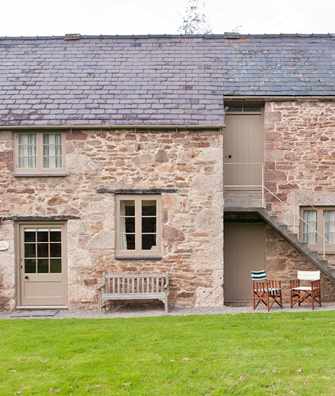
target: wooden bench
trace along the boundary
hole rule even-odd
[[[123,300],[150,300],[155,299],[163,302],[165,308],[165,312],[168,312],[168,274],[164,273],[145,273],[123,272],[106,272],[104,275],[104,282],[100,288],[100,299],[99,303],[100,309],[105,308],[108,301]]]

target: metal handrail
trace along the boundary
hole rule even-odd
[[[224,187],[259,187],[261,191],[262,196],[261,197],[261,205],[264,209],[266,205],[265,198],[265,192],[270,194],[278,201],[284,204],[286,203],[275,193],[265,186],[264,169],[264,162],[227,162],[223,165],[243,165],[248,166],[257,165],[261,165],[261,184],[251,185],[228,185]],[[288,211],[293,215],[294,228],[294,232],[295,230],[296,216],[299,221],[300,222],[305,225],[309,225],[303,218],[300,214],[296,215],[296,211],[288,207]],[[326,237],[316,230],[315,232],[322,242],[322,255],[324,259],[326,256]],[[313,204],[308,206],[316,210],[316,208]],[[299,240],[299,231],[297,234]]]
[[[263,185],[264,187],[264,162],[224,162],[224,165],[237,165],[250,166],[254,165],[261,166],[261,184],[254,184],[250,185],[244,184],[225,185],[225,187],[231,188],[232,187],[236,187],[253,188],[258,187],[261,192],[261,206],[265,208],[264,190]]]
[[[326,256],[326,245],[325,236],[320,233],[316,230],[315,232],[317,236],[321,238],[322,244],[322,255],[325,260]],[[269,193],[280,202],[284,204],[286,203],[277,195],[277,194],[273,192],[268,188],[264,185],[263,184],[263,189]],[[304,220],[302,216],[298,215],[299,222],[301,222],[305,225],[308,225],[308,223]],[[295,211],[290,211],[293,212],[293,216],[295,217],[296,215]],[[299,232],[298,234],[298,240],[299,238]]]

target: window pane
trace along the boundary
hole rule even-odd
[[[262,104],[256,103],[245,103],[243,107],[243,111],[246,112],[258,112],[262,111]]]
[[[123,200],[121,201],[120,202],[120,215],[123,216],[135,216],[135,201],[129,200],[130,201]]]
[[[25,243],[24,250],[24,255],[26,258],[33,257],[35,258],[36,256],[36,244],[34,243]]]
[[[121,234],[120,237],[120,248],[124,250],[135,250],[135,234]]]
[[[61,133],[49,133],[47,134],[43,134],[43,167],[46,168],[53,169],[62,168],[62,150]]]
[[[49,244],[47,243],[39,243],[37,246],[37,257],[49,257],[49,253],[48,250]]]
[[[304,219],[303,228],[303,241],[309,244],[315,244],[317,240],[317,215],[316,211],[312,210],[305,210],[303,213],[303,221]]]
[[[60,242],[61,240],[61,231],[50,231],[50,241],[53,242]]]
[[[37,234],[37,238],[38,242],[48,242],[49,240],[49,235],[48,230],[38,230]]]
[[[50,246],[50,257],[61,257],[62,253],[61,252],[61,243],[51,243]]]
[[[324,212],[324,216],[325,232],[326,243],[331,244],[335,244],[335,211],[328,210]]]
[[[39,259],[38,262],[38,271],[36,272],[41,273],[47,273],[49,272],[48,265],[48,259]]]
[[[62,272],[61,263],[61,259],[51,259],[50,262],[50,272],[53,273],[60,273]]]
[[[135,217],[131,218],[127,218],[127,217],[122,219],[125,224],[125,233],[135,233]]]
[[[142,233],[156,233],[156,217],[142,217]]]
[[[36,259],[25,259],[25,273],[36,273]]]
[[[20,168],[27,169],[36,168],[36,134],[23,134],[19,133],[18,136],[18,150],[17,157],[18,155],[17,166]]]
[[[135,250],[135,202],[134,200],[121,200],[120,203],[120,245],[120,249],[125,250]]]
[[[24,241],[27,242],[35,242],[36,240],[36,233],[37,232],[28,230],[24,232]]]
[[[142,250],[150,250],[154,247],[156,247],[156,234],[142,234]]]
[[[229,112],[241,112],[243,111],[243,107],[242,103],[233,103],[231,104],[226,104],[225,106],[225,110]]]
[[[262,103],[253,102],[249,103],[239,102],[235,102],[233,103],[229,103],[225,104],[225,110],[229,112],[258,112],[262,111],[263,107]]]
[[[156,201],[154,200],[143,200],[142,203],[142,216],[156,216]]]

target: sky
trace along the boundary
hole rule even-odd
[[[11,36],[62,35],[69,33],[92,34],[172,34],[176,33],[181,22],[186,0],[0,0],[1,7],[0,20],[0,36]],[[232,31],[244,33],[335,33],[335,0],[205,0],[207,17],[213,33],[222,33]]]

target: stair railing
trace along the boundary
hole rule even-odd
[[[323,259],[326,259],[326,240],[325,235],[322,234],[316,230],[315,233],[322,243],[322,255]],[[294,223],[294,227],[296,222],[296,217],[298,218],[299,222],[299,224],[308,225],[308,224],[300,214],[296,215],[296,211],[291,209],[292,208],[288,208],[292,215],[293,214]],[[284,201],[275,193],[268,188],[267,188],[264,183],[262,189],[266,192],[268,193],[276,199],[281,203],[285,205],[285,201]],[[308,205],[312,208],[316,209],[314,205]],[[299,226],[298,231],[297,235],[299,240]],[[263,183],[264,181],[264,175],[263,177]],[[263,167],[263,171],[264,173],[264,169]],[[286,207],[285,210],[287,210],[287,209]],[[325,227],[322,228],[325,229]]]
[[[259,184],[257,183],[252,184],[231,182],[228,176],[228,184],[225,183],[225,188],[246,188],[244,189],[253,188],[258,188],[261,193],[261,207],[266,209],[266,203],[265,194],[268,193],[279,202],[284,205],[287,204],[279,196],[268,188],[265,184],[265,179],[264,175],[265,173],[264,162],[225,162],[223,166],[235,167],[237,174],[237,180],[243,181],[244,170],[241,171],[241,169],[253,167],[259,168],[261,174],[255,180],[259,180]],[[298,219],[298,229],[297,236],[299,240],[299,224],[309,225],[299,213],[298,216],[296,210],[289,207],[285,209],[293,216],[293,227],[296,232],[296,224]],[[325,260],[326,256],[326,237],[317,230],[316,229],[315,233],[322,243],[322,256]],[[316,209],[314,205],[308,205],[312,208]]]
[[[276,193],[272,191],[265,185],[264,168],[264,162],[225,162],[224,165],[228,170],[232,169],[231,167],[235,168],[233,177],[228,175],[227,179],[227,183],[225,183],[225,188],[233,188],[242,189],[255,188],[261,192],[261,207],[266,209],[266,201],[265,197],[266,193],[270,194],[274,198],[283,205],[287,204]],[[293,218],[293,225],[288,225],[293,227],[295,233],[298,229],[297,236],[299,240],[300,233],[300,224],[307,225],[307,223],[299,213],[297,216],[296,208],[285,208]],[[326,240],[325,235],[323,235],[316,229],[315,233],[317,237],[322,243],[322,257],[326,259]],[[248,178],[245,176],[251,167],[257,170],[253,173],[256,175],[254,184],[250,184]],[[308,205],[312,208],[316,209],[314,205]],[[296,225],[298,219],[298,227]],[[323,227],[324,231],[325,227]]]

